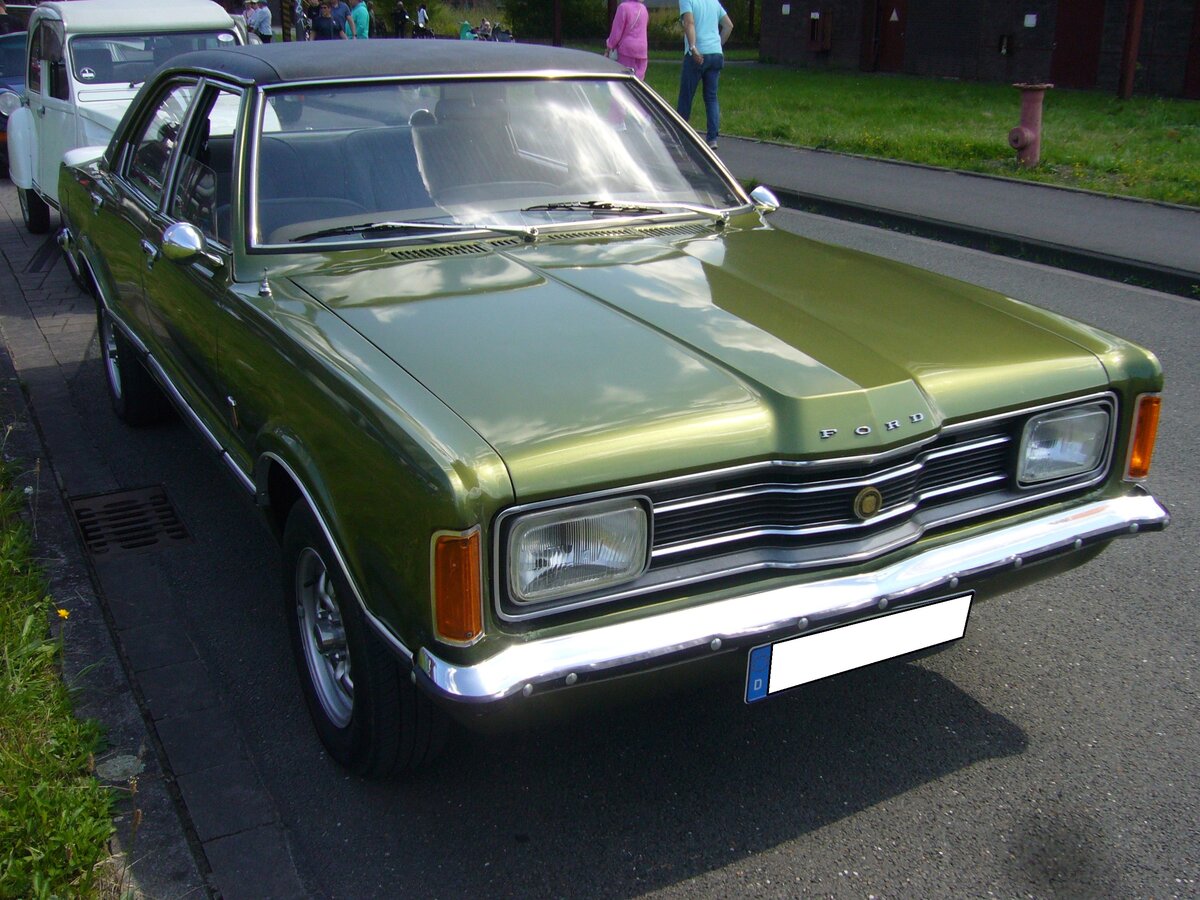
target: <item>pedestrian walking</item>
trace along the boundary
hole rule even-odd
[[[336,31],[336,36],[341,37],[344,33],[346,28],[346,24],[350,14],[350,9],[345,0],[330,0],[330,13],[334,23]]]
[[[404,0],[397,0],[394,10],[394,21],[395,37],[400,39],[405,38],[405,32],[410,18],[405,5]]]
[[[254,7],[254,11],[248,24],[259,37],[264,44],[272,42],[273,36],[273,24],[271,10],[266,0],[258,0]]]
[[[354,0],[343,36],[349,39],[368,39],[370,35],[370,14],[365,0]]]
[[[606,45],[620,64],[633,70],[640,80],[644,80],[648,62],[648,48],[647,33],[648,13],[643,0],[623,0],[617,8]]]
[[[312,30],[313,40],[329,40],[337,38],[340,34],[332,17],[330,4],[326,2],[320,4],[318,14],[312,19]]]
[[[692,105],[697,87],[702,85],[706,116],[706,140],[710,147],[716,149],[719,132],[720,114],[718,99],[718,85],[720,72],[723,67],[723,47],[733,29],[733,24],[727,13],[717,0],[679,0],[680,19],[685,39],[685,54],[682,68],[677,110],[685,120],[689,119]]]
[[[432,33],[429,27],[429,14],[425,2],[421,2],[418,9],[417,14],[416,26],[412,36],[426,38],[432,37]]]

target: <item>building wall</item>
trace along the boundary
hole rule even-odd
[[[1004,82],[1048,81],[1054,49],[1057,0],[907,0],[903,71],[909,74]],[[760,54],[764,60],[805,66],[873,70],[872,40],[878,9],[887,7],[887,0],[763,0]],[[1190,56],[1200,52],[1192,33],[1200,0],[1146,0],[1135,84],[1136,92],[1180,97]],[[1104,6],[1104,23],[1096,88],[1102,90],[1117,90],[1129,0],[1107,0]],[[814,46],[810,40],[813,12],[831,21],[829,49]],[[1026,16],[1036,16],[1036,25],[1026,26]]]

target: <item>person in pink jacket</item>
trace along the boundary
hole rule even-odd
[[[644,80],[648,62],[647,25],[648,21],[648,13],[643,0],[623,0],[618,7],[614,17],[610,34],[606,43],[608,48],[615,51],[617,60],[622,65],[632,69],[640,80]]]

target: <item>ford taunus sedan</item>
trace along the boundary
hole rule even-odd
[[[739,681],[747,704],[859,666],[938,648],[964,636],[971,607],[989,596],[1092,560],[1113,538],[1165,527],[1167,511],[1145,490],[1163,380],[1154,355],[1119,338],[1009,298],[889,261],[799,238],[769,226],[770,191],[745,192],[700,139],[647,87],[602,57],[550,48],[427,41],[274,45],[187,54],[145,86],[106,149],[69,154],[60,181],[67,260],[96,296],[104,364],[114,411],[131,425],[156,421],[172,403],[198,430],[282,539],[286,614],[308,710],[329,753],[352,769],[374,775],[417,768],[436,751],[448,714],[469,722],[501,722],[526,710],[577,707],[616,692],[722,675]]]

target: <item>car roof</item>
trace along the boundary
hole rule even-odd
[[[247,84],[266,85],[299,81],[398,76],[443,76],[523,73],[610,76],[627,70],[597,54],[539,45],[441,40],[376,40],[366,41],[290,42],[190,52],[172,59],[169,71],[188,69],[221,73]]]
[[[233,27],[231,15],[219,5],[211,0],[172,0],[166,5],[160,0],[65,0],[61,2],[43,3],[34,9],[32,20],[57,19],[63,21],[65,30],[72,32],[132,33],[192,30]]]

